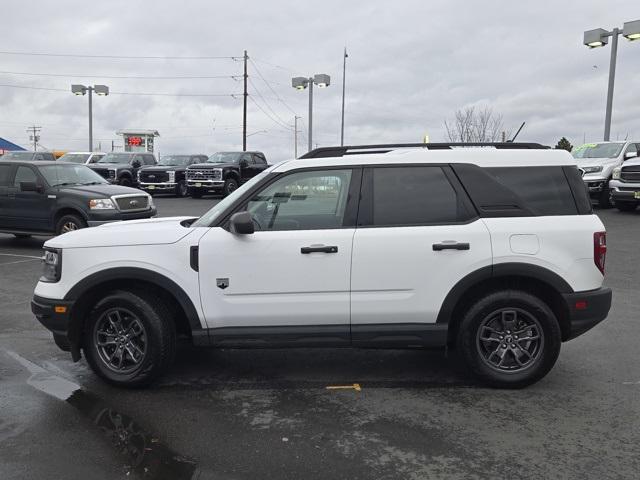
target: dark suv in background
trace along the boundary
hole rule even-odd
[[[149,195],[136,189],[115,185],[111,185],[87,166],[64,162],[38,162],[4,161],[0,160],[0,231],[13,234],[20,239],[34,235],[57,235],[89,226],[95,226],[115,221],[148,218],[156,215],[156,209]]]
[[[207,159],[205,163],[191,165],[187,170],[188,194],[195,198],[199,198],[206,193],[214,193],[226,196],[238,188],[242,184],[267,168],[268,166],[265,156],[262,152],[217,152]]]
[[[186,171],[188,166],[193,164],[206,162],[208,157],[202,154],[196,154],[192,155],[187,154],[183,155],[168,155],[162,157],[156,166],[144,167],[139,170],[137,179],[139,188],[151,194],[156,193],[174,193],[176,196],[183,197],[188,194],[188,190],[186,178]]]
[[[137,181],[137,174],[139,169],[144,166],[150,166],[158,164],[153,154],[149,153],[121,152],[117,153],[112,152],[108,154],[95,163],[88,166],[104,178],[110,183],[118,184],[124,186],[134,186]]]

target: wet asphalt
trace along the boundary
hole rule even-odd
[[[83,360],[73,364],[69,355],[57,349],[50,336],[33,317],[28,304],[41,269],[38,259],[44,239],[18,240],[0,233],[0,479],[116,479],[120,478],[195,479],[511,479],[625,479],[638,478],[640,466],[640,361],[638,357],[640,309],[640,210],[631,215],[609,210],[598,212],[608,229],[607,285],[614,289],[614,304],[608,320],[581,337],[563,345],[558,363],[548,376],[535,385],[520,391],[492,390],[474,384],[453,353],[446,358],[442,352],[334,349],[256,350],[210,350],[181,346],[174,368],[157,384],[145,390],[120,390],[104,384],[92,374]],[[210,207],[217,199],[180,199],[156,197],[160,215],[198,215]],[[330,389],[328,385],[353,388]]]

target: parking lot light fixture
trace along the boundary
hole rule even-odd
[[[330,76],[326,74],[316,74],[312,77],[307,78],[303,77],[296,77],[292,78],[292,87],[298,90],[303,90],[309,87],[309,103],[308,126],[308,151],[312,150],[313,141],[312,140],[313,108],[313,86],[314,84],[321,88],[327,88],[330,84]]]
[[[109,93],[109,87],[105,85],[100,85],[88,86],[76,84],[71,84],[71,92],[77,96],[84,95],[88,92],[89,128],[89,151],[92,152],[93,150],[93,143],[92,120],[92,93],[95,92],[99,96],[107,96]]]
[[[611,37],[611,51],[608,86],[605,118],[604,141],[609,141],[610,137],[612,106],[617,56],[618,36],[622,34],[626,38],[631,41],[640,39],[640,20],[625,22],[623,28],[615,28],[610,31],[601,28],[585,31],[583,38],[583,44],[591,49],[605,46],[608,42],[608,38]]]

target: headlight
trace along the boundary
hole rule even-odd
[[[148,204],[149,208],[154,208],[154,204],[153,199],[149,194],[148,199]]]
[[[175,182],[175,171],[169,171],[168,174],[168,179],[171,183]]]
[[[61,275],[62,251],[61,249],[45,249],[45,253],[42,259],[43,261],[43,274],[39,281],[52,283],[59,282]]]
[[[139,182],[141,181],[141,177],[140,173],[142,172],[138,171],[137,174],[137,181]]]
[[[621,176],[621,167],[617,167],[613,169],[612,175],[612,179],[619,180]]]
[[[89,208],[92,210],[98,210],[115,209],[115,205],[111,199],[107,198],[108,199],[91,199],[89,202]]]
[[[110,169],[108,172],[109,179],[110,178],[116,178],[117,174],[116,176],[117,171],[114,169]]]
[[[603,168],[602,166],[584,166],[586,167],[582,167],[586,174],[587,173],[595,173],[600,172],[604,169]]]

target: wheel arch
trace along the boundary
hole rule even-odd
[[[166,305],[170,311],[178,333],[190,336],[196,341],[195,337],[207,331],[202,326],[198,313],[192,301],[185,291],[172,280],[159,273],[141,268],[131,267],[119,267],[105,270],[89,275],[73,286],[65,296],[65,300],[74,301],[70,314],[70,321],[67,334],[70,342],[78,352],[81,345],[84,326],[87,317],[100,295],[112,290],[123,290],[139,292],[149,291],[155,293]]]
[[[79,216],[86,221],[88,220],[88,215],[83,210],[79,208],[74,206],[66,205],[67,206],[62,206],[57,209],[54,213],[53,218],[53,224],[54,228],[59,220],[65,215],[69,215],[71,214]]]
[[[480,298],[491,292],[502,290],[521,290],[536,295],[549,306],[554,313],[560,325],[563,341],[569,338],[570,332],[569,312],[566,304],[563,300],[562,294],[575,292],[570,285],[561,277],[553,271],[536,265],[517,263],[505,263],[487,266],[470,273],[459,281],[450,291],[445,298],[439,312],[436,323],[448,323],[448,345],[454,345],[460,323],[465,311]]]
[[[240,175],[238,171],[230,169],[232,170],[228,170],[224,176],[224,180],[233,179],[239,184],[240,182]]]

